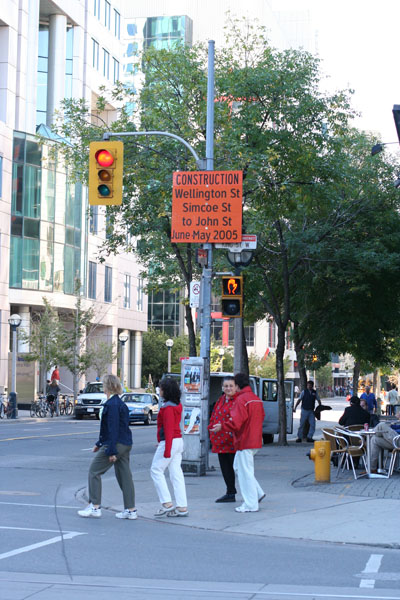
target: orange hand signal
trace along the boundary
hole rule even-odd
[[[229,280],[227,285],[228,293],[234,295],[238,286],[238,285],[235,279],[231,278]]]

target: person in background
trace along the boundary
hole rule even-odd
[[[370,391],[371,389],[370,387],[366,387],[365,392],[361,395],[361,399],[365,400],[367,404],[367,409],[370,414],[375,413],[377,409],[377,403],[376,399],[375,394]]]
[[[60,375],[57,364],[56,366],[55,364],[54,369],[51,375],[51,381],[56,380],[58,384],[60,381]]]
[[[78,511],[78,516],[86,518],[92,517],[97,518],[101,517],[101,476],[114,466],[116,478],[123,494],[124,510],[115,514],[115,518],[133,520],[137,519],[137,511],[135,507],[135,491],[129,463],[130,453],[132,446],[132,436],[129,424],[129,411],[126,403],[121,400],[120,396],[122,389],[119,379],[114,375],[107,375],[104,379],[104,391],[108,397],[101,417],[99,438],[92,450],[96,454],[89,468],[88,483],[89,504],[85,509]]]
[[[387,395],[387,406],[390,410],[391,411],[386,414],[396,415],[398,404],[399,403],[398,394],[396,387],[396,384],[392,383],[391,388]]]
[[[254,470],[254,456],[262,445],[262,425],[265,414],[262,400],[251,391],[248,375],[244,373],[237,373],[234,378],[236,386],[236,395],[234,404],[231,410],[231,418],[222,424],[218,423],[211,429],[215,434],[222,430],[233,432],[234,446],[236,452],[233,466],[237,476],[243,500],[242,505],[236,507],[235,511],[240,513],[255,512],[259,511],[259,503],[265,498],[265,494],[255,477]]]
[[[360,398],[360,404],[361,408],[365,409],[364,410],[368,411],[367,408],[367,404],[365,400]]]
[[[233,466],[235,455],[232,432],[224,430],[217,432],[211,431],[216,423],[224,424],[231,417],[231,410],[234,404],[236,389],[235,381],[233,376],[228,376],[223,379],[223,384],[222,389],[223,393],[216,403],[210,418],[209,425],[211,447],[213,453],[217,453],[222,475],[226,485],[226,493],[215,501],[216,503],[235,502],[236,489],[235,484],[235,474]]]
[[[307,442],[313,442],[313,435],[315,431],[315,416],[314,411],[316,401],[321,406],[321,402],[317,392],[314,388],[313,380],[307,381],[307,388],[301,392],[300,396],[295,405],[293,411],[295,412],[299,404],[301,403],[301,415],[296,442],[302,443],[303,429],[306,422],[309,422],[309,432],[307,438]]]
[[[60,388],[58,385],[58,380],[56,379],[52,379],[50,383],[51,384],[47,384],[46,389],[46,396],[48,401],[53,401],[55,405],[56,415],[59,416],[59,400],[58,395],[59,397]],[[53,397],[51,400],[51,396]]]
[[[364,409],[360,406],[360,399],[356,396],[352,396],[350,399],[350,406],[346,407],[344,412],[339,420],[339,424],[346,427],[353,425],[364,425],[365,423],[370,424],[370,415],[368,411]]]
[[[164,377],[160,383],[160,396],[163,400],[157,419],[157,433],[158,445],[152,463],[150,472],[162,507],[155,513],[155,517],[188,517],[187,498],[184,477],[181,465],[182,460],[183,446],[182,434],[180,425],[182,413],[182,405],[180,401],[181,392],[178,383],[170,377]],[[174,508],[164,472],[168,468],[176,502],[176,508]]]

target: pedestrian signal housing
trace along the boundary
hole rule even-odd
[[[222,276],[222,296],[221,301],[222,317],[238,318],[242,317],[243,307],[243,276]]]
[[[89,205],[118,205],[122,204],[123,177],[123,142],[119,141],[90,142],[89,165]]]

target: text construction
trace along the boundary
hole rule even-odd
[[[242,171],[208,171],[184,172],[180,171],[173,173],[172,219],[171,236],[171,242],[178,243],[202,243],[241,242],[242,236]]]

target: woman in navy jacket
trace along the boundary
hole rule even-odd
[[[121,399],[122,388],[119,379],[113,375],[107,375],[104,379],[104,390],[108,399],[104,406],[101,418],[99,439],[93,449],[96,454],[90,466],[88,480],[89,505],[85,509],[78,511],[80,517],[101,517],[101,476],[114,465],[115,474],[119,485],[123,493],[124,511],[116,514],[117,519],[137,519],[137,512],[135,508],[135,491],[129,463],[129,457],[132,446],[132,436],[129,426],[129,411],[126,405]]]

